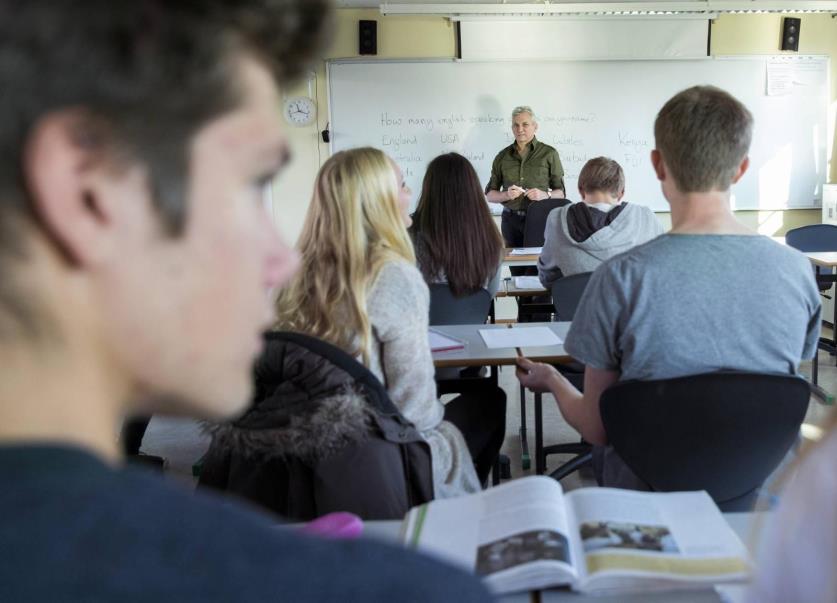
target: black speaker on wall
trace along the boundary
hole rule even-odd
[[[377,21],[373,20],[359,20],[359,55],[377,55]]]
[[[800,34],[801,20],[800,18],[785,17],[783,20],[781,50],[798,51]]]

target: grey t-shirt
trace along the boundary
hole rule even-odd
[[[821,303],[810,262],[802,253],[761,236],[666,234],[603,263],[594,273],[579,304],[564,346],[568,353],[587,366],[620,372],[620,380],[662,379],[721,370],[733,370],[797,374],[799,361],[815,355],[819,331]],[[628,480],[619,483],[618,471],[603,468],[605,485],[637,487]]]

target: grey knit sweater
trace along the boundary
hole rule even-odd
[[[428,338],[429,293],[422,276],[417,268],[405,261],[393,261],[384,265],[372,286],[367,299],[367,306],[374,339],[371,348],[369,368],[384,384],[392,401],[406,418],[412,422],[430,445],[432,458],[435,498],[446,498],[482,490],[465,440],[459,430],[452,424],[443,420],[444,406],[437,398],[433,364]]]

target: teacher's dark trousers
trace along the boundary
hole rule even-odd
[[[524,234],[526,219],[526,212],[514,210],[504,209],[501,218],[501,230],[505,243],[506,247],[517,248],[524,246]],[[510,272],[512,276],[519,276],[528,274],[532,272],[525,267],[510,267]]]
[[[506,209],[504,209],[501,218],[501,231],[507,248],[524,247],[524,234],[526,218],[526,212]]]

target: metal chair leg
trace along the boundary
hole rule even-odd
[[[542,410],[542,395],[536,392],[534,395],[535,407],[535,470],[538,475],[543,474],[546,468],[545,458],[543,448],[543,433]]]
[[[519,430],[519,434],[521,449],[521,464],[522,470],[529,470],[531,466],[531,459],[528,447],[527,432],[526,405],[526,389],[521,384],[520,389],[520,413],[521,421]]]

